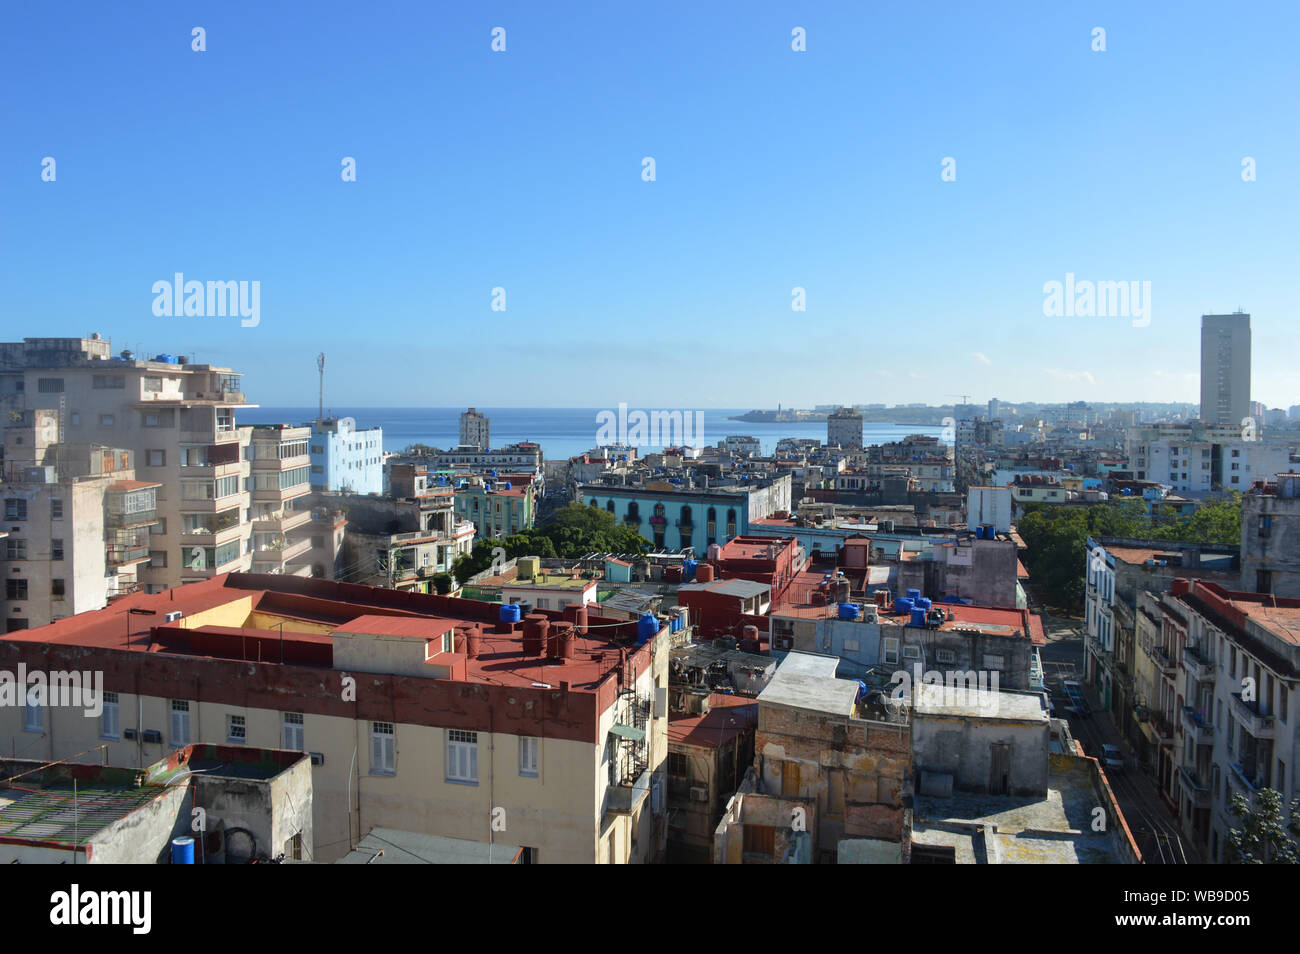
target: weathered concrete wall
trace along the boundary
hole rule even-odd
[[[953,775],[955,789],[966,791],[989,791],[995,744],[1010,744],[1009,773],[1009,795],[1045,795],[1047,788],[1050,727],[1047,721],[1031,724],[989,720],[968,716],[963,717],[915,713],[912,734],[916,770]]]

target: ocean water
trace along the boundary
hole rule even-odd
[[[566,459],[596,447],[600,409],[548,408],[476,408],[479,412],[489,417],[492,445],[499,447],[525,440],[540,444],[546,460]],[[435,408],[327,407],[327,415],[355,418],[358,427],[383,427],[383,450],[397,452],[416,442],[448,450],[459,442],[459,417],[465,407]],[[826,440],[825,421],[802,423],[751,423],[727,419],[731,416],[745,413],[750,409],[703,409],[701,444],[715,444],[727,436],[751,436],[760,440],[764,453],[772,453],[778,441],[785,437]],[[317,417],[317,407],[261,407],[237,411],[237,424],[305,424]],[[912,433],[938,436],[942,428],[935,426],[870,423],[864,424],[864,444],[892,442]],[[641,454],[662,450],[658,444],[641,446]]]

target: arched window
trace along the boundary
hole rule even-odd
[[[598,508],[598,502],[594,497],[590,502],[590,507],[594,508]]]
[[[606,505],[606,510],[612,515],[615,511],[615,505],[613,499],[610,499]]]

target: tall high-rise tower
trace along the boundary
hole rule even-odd
[[[1237,313],[1228,315],[1203,315],[1201,333],[1201,382],[1200,417],[1210,423],[1238,426],[1250,413],[1251,336],[1249,314]]]
[[[487,450],[490,446],[489,427],[489,419],[472,407],[460,415],[459,437],[461,446],[472,446]]]

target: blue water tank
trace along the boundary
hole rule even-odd
[[[153,361],[165,363],[175,363],[174,357],[169,354],[163,353],[154,356]]]
[[[683,563],[683,580],[688,581],[694,579],[697,567],[697,562],[688,558]]]
[[[859,615],[859,608],[856,604],[850,603],[840,603],[838,606],[838,615],[841,620],[856,620]]]
[[[981,525],[977,525],[975,529],[975,537],[978,539],[984,539],[984,527]]]
[[[512,488],[512,483],[508,481],[504,483],[503,488],[506,491],[510,491]]]
[[[494,469],[490,471],[490,475],[493,479],[498,477],[498,472]]]
[[[499,618],[501,622],[512,623],[516,623],[520,621],[521,617],[521,612],[518,604],[509,603],[501,605]]]
[[[924,627],[926,620],[926,610],[915,606],[910,612],[910,620],[908,625],[916,627]]]
[[[858,680],[858,687],[857,700],[861,700],[869,692],[867,685],[862,680]]]
[[[894,608],[894,613],[899,614],[910,613],[913,608],[913,601],[909,598],[901,598],[895,601]]]
[[[914,601],[922,597],[922,590],[914,588],[909,588],[907,591],[907,599]]]
[[[181,864],[194,865],[194,841],[193,837],[186,836],[173,839],[171,846],[171,858],[172,864]]]
[[[641,613],[637,627],[638,641],[638,645],[643,644],[651,639],[659,632],[660,626],[654,614],[650,613]]]
[[[932,608],[932,602],[930,598],[922,597],[914,601],[914,606],[927,611]]]

